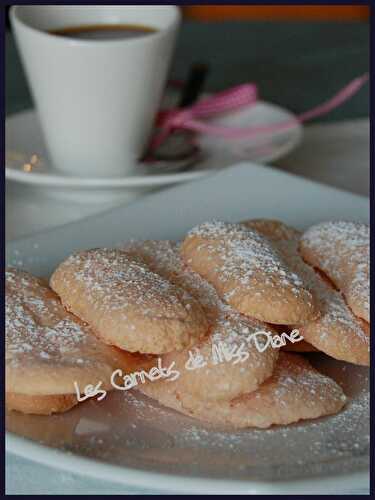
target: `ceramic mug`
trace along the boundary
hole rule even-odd
[[[176,6],[133,5],[129,6],[62,6],[25,5],[12,7],[10,16],[17,43],[35,102],[50,155],[55,168],[69,175],[81,177],[100,177],[123,176],[131,172],[148,144],[156,113],[160,104],[180,20],[180,12]],[[99,40],[87,40],[53,35],[50,31],[69,27],[101,24],[121,24],[145,26],[156,29],[151,33],[132,38]]]

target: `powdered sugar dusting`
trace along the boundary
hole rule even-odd
[[[223,256],[222,263],[217,270],[220,280],[225,281],[235,280],[244,285],[250,285],[253,278],[256,278],[257,272],[261,271],[263,285],[275,286],[275,275],[278,282],[287,287],[291,287],[294,293],[298,294],[303,283],[301,279],[296,273],[292,272],[284,262],[282,256],[269,244],[268,240],[254,230],[245,228],[239,224],[231,224],[220,221],[210,221],[193,228],[187,236],[201,236],[208,240],[208,244],[202,243],[206,250],[210,251],[209,239],[214,239],[215,243],[220,242],[219,248],[215,245],[215,253]]]
[[[304,282],[317,298],[321,315],[317,320],[300,328],[302,334],[310,342],[318,348],[333,355],[332,347],[337,348],[331,345],[336,342],[340,345],[340,350],[350,356],[355,347],[369,351],[369,337],[365,334],[359,321],[354,315],[346,303],[344,297],[320,276],[312,267],[305,263],[298,252],[299,240],[299,232],[293,232],[286,226],[281,223],[277,231],[283,233],[282,237],[275,232],[274,242],[292,269],[301,276]]]
[[[186,266],[180,256],[180,243],[175,242],[168,240],[147,240],[143,241],[134,241],[128,242],[122,246],[124,250],[144,260],[151,270],[159,275],[184,289],[199,301],[208,316],[216,315],[218,308],[225,308],[224,304],[220,299],[214,287]]]
[[[274,396],[277,402],[284,405],[291,393],[297,399],[297,393],[301,392],[301,399],[306,398],[306,392],[310,393],[312,399],[305,403],[314,406],[319,405],[322,401],[323,405],[327,399],[331,398],[342,401],[344,404],[347,399],[340,387],[333,380],[313,369],[305,359],[300,356],[286,353],[282,353],[279,358],[279,362],[274,373],[275,378],[277,382],[274,389]]]
[[[260,331],[267,331],[271,333],[270,327],[257,320],[243,315],[231,308],[228,304],[221,300],[213,286],[186,265],[180,255],[180,243],[173,242],[168,240],[147,240],[145,241],[134,241],[126,243],[123,247],[127,252],[131,252],[143,259],[153,271],[170,280],[186,290],[200,302],[211,324],[210,337],[210,343],[223,343],[229,350],[244,343],[249,347],[255,348],[253,340],[249,338],[251,334]],[[265,337],[258,336],[258,346],[265,346]]]
[[[188,293],[176,288],[172,283],[153,272],[140,260],[133,257],[120,250],[102,248],[75,254],[68,258],[63,265],[68,269],[71,265],[74,270],[74,279],[77,284],[84,289],[88,301],[94,308],[98,307],[103,311],[112,311],[119,310],[124,311],[124,319],[126,319],[126,310],[135,306],[141,310],[143,315],[155,318],[161,316],[174,318],[178,316],[182,319],[186,318],[191,306],[192,298]]]
[[[7,366],[16,367],[25,361],[25,355],[47,362],[76,351],[87,341],[89,334],[85,331],[85,327],[77,322],[65,311],[58,298],[43,282],[25,272],[10,268],[6,272],[6,356]],[[77,364],[83,363],[78,357]],[[74,356],[71,361],[74,363]]]
[[[319,267],[326,273],[339,289],[343,291],[350,302],[350,297],[360,301],[365,311],[369,314],[369,296],[370,292],[369,279],[369,226],[365,224],[343,221],[331,221],[314,225],[305,232],[302,237],[302,245],[317,256]]]

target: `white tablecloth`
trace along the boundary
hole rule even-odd
[[[314,125],[306,128],[304,140],[299,148],[283,159],[277,162],[276,166],[289,172],[359,194],[367,196],[369,189],[369,121],[364,119],[325,125]],[[22,458],[7,454],[6,461],[6,482],[7,494],[149,494],[147,490],[137,490],[51,469]],[[50,210],[52,201],[47,199],[35,199],[24,190],[10,184],[7,188],[6,203],[6,234],[8,240],[43,229],[74,220],[98,211],[100,207],[68,205],[61,203],[61,208],[54,202],[54,209]],[[368,490],[347,492],[354,494],[368,494]]]

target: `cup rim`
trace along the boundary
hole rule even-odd
[[[156,39],[163,37],[167,33],[174,30],[181,20],[182,15],[177,5],[159,5],[162,7],[171,8],[174,13],[174,18],[166,28],[159,29],[152,33],[144,36],[124,39],[103,40],[81,39],[58,36],[34,27],[30,25],[19,17],[18,11],[24,7],[32,7],[32,4],[11,5],[9,14],[12,25],[18,25],[42,39],[48,40],[53,43],[69,45],[76,45],[82,47],[109,47],[114,45],[129,44],[137,44],[153,42]],[[144,7],[146,5],[140,5],[140,7]],[[126,7],[128,5],[122,5]]]

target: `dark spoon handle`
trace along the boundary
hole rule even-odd
[[[181,96],[177,107],[180,108],[188,107],[196,101],[199,96],[201,92],[207,76],[208,70],[208,65],[203,63],[195,63],[192,67],[189,73],[188,78],[183,88]]]

